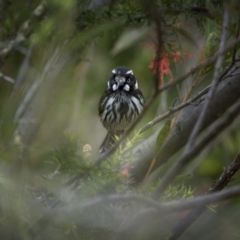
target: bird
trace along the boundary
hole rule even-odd
[[[137,81],[132,70],[126,67],[120,66],[113,69],[109,81],[108,79],[107,87],[100,99],[99,104],[99,114],[100,120],[108,132],[102,144],[101,144],[99,152],[103,153],[109,150],[116,140],[115,134],[119,138],[124,132],[138,116],[142,112],[144,105],[145,100],[141,90],[139,90]]]

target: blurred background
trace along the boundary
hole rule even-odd
[[[106,132],[99,121],[98,112],[98,105],[100,97],[105,90],[113,68],[120,66],[126,66],[132,69],[139,83],[140,88],[147,100],[152,93],[155,84],[153,73],[149,67],[155,54],[156,33],[153,26],[142,17],[143,22],[133,22],[123,27],[122,21],[127,19],[116,19],[116,22],[104,22],[100,24],[92,23],[84,14],[92,16],[89,12],[82,14],[83,2],[68,1],[68,3],[49,1],[47,7],[37,1],[32,1],[22,4],[9,1],[4,4],[2,36],[2,48],[4,53],[4,48],[11,36],[15,36],[23,44],[13,43],[2,63],[2,73],[12,79],[16,84],[1,77],[1,112],[5,117],[3,130],[8,136],[7,127],[14,117],[14,123],[22,125],[19,130],[24,135],[31,135],[27,140],[33,145],[49,145],[51,141],[55,142],[59,134],[67,131],[91,145],[95,154]],[[179,44],[175,43],[174,49],[179,55],[181,51],[188,52],[190,56],[181,56],[168,73],[164,75],[164,83],[169,81],[196,64],[203,56],[204,33],[196,30],[196,34],[191,34],[191,39],[186,39],[181,44],[182,50],[179,50]],[[186,88],[191,85],[192,78],[186,84],[161,95],[141,124],[142,126],[154,117],[170,108],[175,98],[183,98]],[[189,20],[188,25],[180,23],[182,28],[188,31],[194,23]],[[172,35],[166,36],[169,45],[175,40]],[[41,93],[36,94],[41,87],[41,82],[46,82]],[[133,2],[125,7],[136,8],[137,4]],[[31,125],[39,125],[35,132],[31,130]],[[40,113],[40,109],[33,104],[40,104],[44,112]],[[40,114],[41,120],[27,118],[36,118],[35,114]],[[11,107],[13,115],[9,114]],[[40,122],[32,124],[35,120]]]
[[[85,1],[77,0],[59,1],[53,0],[43,1],[35,0],[23,1],[2,0],[0,4],[0,67],[0,175],[1,195],[0,200],[3,225],[2,239],[14,239],[7,229],[16,223],[18,233],[36,219],[43,209],[34,205],[29,195],[43,202],[47,207],[62,194],[61,184],[78,171],[83,171],[81,160],[86,168],[98,155],[98,149],[105,136],[106,132],[99,119],[98,112],[99,99],[106,88],[112,69],[118,66],[125,66],[132,69],[138,81],[139,86],[147,101],[153,93],[156,83],[153,61],[156,54],[158,38],[151,7],[143,1],[105,1]],[[173,4],[168,1],[155,1],[162,10],[174,8],[174,12],[166,11],[163,33],[165,56],[160,68],[162,75],[158,83],[160,87],[186,72],[200,62],[211,56],[217,51],[221,33],[222,19],[222,1],[207,1],[206,6],[215,17],[209,17],[207,12],[193,11],[193,7],[202,6],[204,1],[177,1]],[[230,164],[238,152],[240,142],[239,123],[235,122],[233,126],[223,133],[203,151],[192,164],[185,169],[185,174],[194,173],[189,184],[196,194],[203,194],[221,173],[224,167]],[[136,130],[183,100],[189,90],[188,99],[211,83],[213,72],[213,66],[203,72],[198,72],[179,85],[162,93],[153,104],[137,126]],[[48,239],[81,239],[74,235],[75,223],[68,222],[64,236]],[[231,1],[232,30],[234,34],[238,26],[235,18],[239,13],[234,1]],[[161,122],[141,135],[140,142],[150,136],[163,126]],[[84,195],[91,196],[101,191],[102,187],[98,186]],[[238,239],[240,234],[234,227],[234,236],[230,239]],[[227,207],[229,215],[233,214],[235,205]],[[226,59],[225,65],[229,64],[230,54]],[[217,220],[227,222],[228,217]],[[210,235],[206,235],[206,239],[215,239]],[[111,176],[103,185],[112,181]],[[26,209],[29,201],[32,208]],[[238,177],[234,184],[239,183],[239,173]],[[36,239],[24,237],[18,239]],[[191,233],[186,239],[192,239]],[[184,4],[185,11],[180,7]],[[197,78],[197,84],[192,87]],[[237,199],[234,204],[239,205]],[[78,197],[73,202],[78,202]],[[64,192],[64,198],[68,195]],[[94,239],[86,237],[82,239]],[[232,226],[238,225],[228,223]]]

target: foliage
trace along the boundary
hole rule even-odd
[[[24,2],[7,0],[1,2],[0,15],[1,24],[0,39],[0,57],[1,61],[0,86],[0,208],[1,215],[0,230],[0,239],[112,239],[116,237],[123,239],[135,239],[134,232],[144,232],[149,239],[165,239],[171,231],[180,218],[176,213],[168,223],[164,215],[153,219],[156,209],[153,215],[140,216],[153,207],[137,200],[109,202],[102,201],[105,196],[134,195],[152,199],[152,195],[163,181],[163,177],[182,153],[175,151],[175,156],[164,167],[155,169],[155,165],[174,128],[178,129],[175,139],[185,130],[176,122],[181,116],[176,114],[171,128],[171,117],[164,126],[160,122],[149,131],[144,133],[137,127],[115,151],[99,163],[98,148],[105,132],[99,122],[97,111],[98,101],[103,91],[112,68],[118,65],[126,65],[133,68],[146,99],[150,98],[140,125],[150,121],[158,115],[167,111],[172,102],[184,103],[192,96],[211,83],[215,67],[214,61],[174,86],[174,81],[201,61],[209,59],[218,51],[221,40],[223,17],[226,2],[213,0],[180,1],[158,0],[152,2],[124,0],[116,1],[84,0],[58,1],[54,0],[42,1],[37,0]],[[235,122],[224,134],[218,133],[216,140],[212,141],[207,151],[199,154],[195,165],[187,165],[184,173],[171,182],[156,203],[165,203],[201,195],[235,156],[239,146],[239,126]],[[237,45],[226,53],[219,82],[223,81],[235,74],[237,68],[239,46]],[[231,13],[229,28],[227,39],[227,45],[239,37],[239,3],[233,0],[227,3]],[[219,217],[210,216],[213,223],[219,218],[226,222],[226,212],[239,205],[238,201],[234,204],[231,201],[217,205],[216,212],[225,203],[226,208]],[[157,234],[160,230],[158,219],[167,224],[162,226],[167,233],[163,237]],[[151,167],[146,161],[139,161],[140,157],[147,161],[150,151],[154,156]],[[142,180],[137,187],[131,177],[133,173]],[[166,94],[162,89],[168,84],[173,84]],[[233,232],[237,232],[238,223],[232,223]],[[142,175],[137,171],[143,166],[145,170]],[[204,226],[198,226],[199,232],[204,230]],[[225,235],[219,236],[213,235],[226,240]],[[185,108],[196,103],[190,102]],[[214,116],[215,121],[221,116]],[[199,218],[200,225],[204,222]],[[191,113],[185,118],[191,118]],[[149,97],[153,91],[153,98]]]

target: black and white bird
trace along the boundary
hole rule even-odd
[[[144,98],[142,92],[138,88],[138,83],[134,75],[133,71],[125,67],[118,67],[112,70],[112,74],[109,80],[107,90],[103,94],[100,100],[99,105],[99,113],[100,119],[103,125],[108,131],[107,135],[102,144],[100,148],[100,153],[107,151],[115,141],[114,135],[119,136],[123,133],[126,128],[136,119],[143,109],[144,102]]]

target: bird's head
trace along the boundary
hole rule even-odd
[[[136,80],[132,70],[125,67],[118,67],[112,70],[112,74],[108,82],[108,90],[115,91],[122,91],[131,92],[137,89],[138,89],[138,85],[137,80]]]

